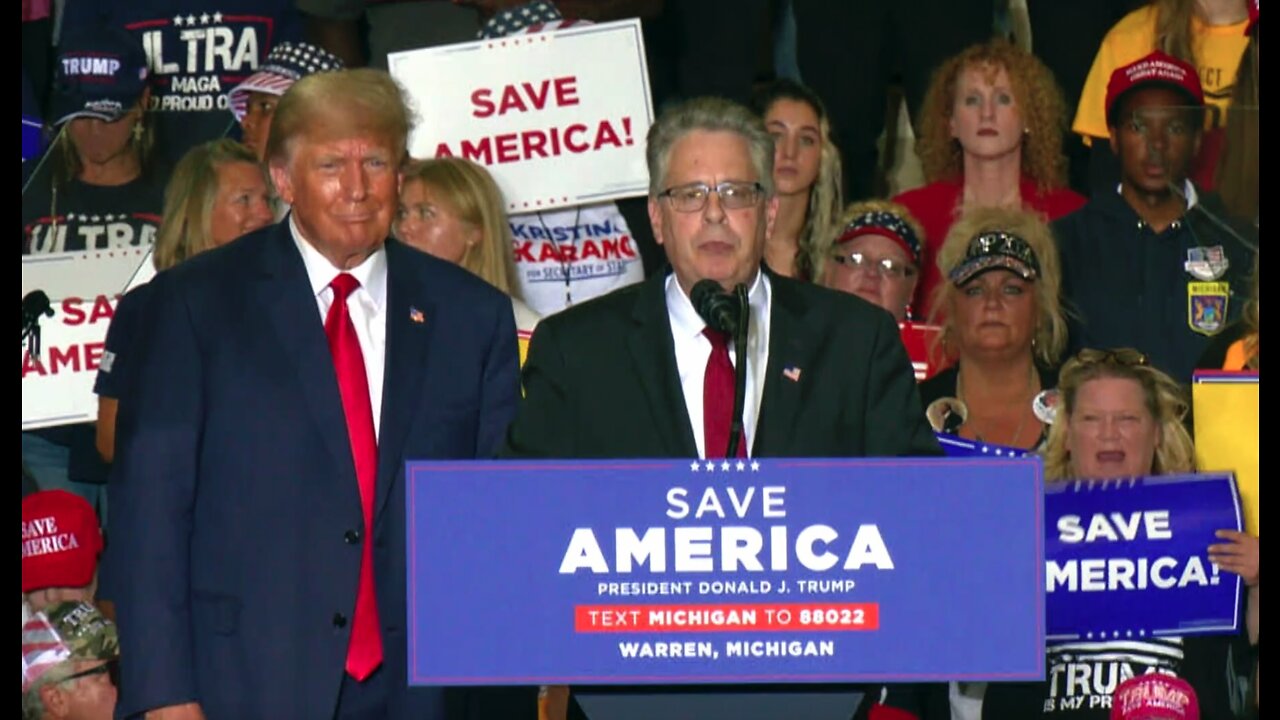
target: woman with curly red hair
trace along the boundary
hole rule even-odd
[[[1000,38],[970,47],[942,64],[934,75],[922,107],[917,148],[928,184],[893,198],[917,218],[925,230],[921,279],[916,290],[916,307],[927,317],[934,291],[942,279],[935,262],[936,252],[955,219],[972,208],[1028,209],[1054,220],[1081,207],[1086,199],[1066,188],[1066,159],[1061,149],[1066,120],[1065,103],[1049,69],[1033,55]]]

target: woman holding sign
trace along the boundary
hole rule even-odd
[[[1059,386],[1061,403],[1054,418],[1044,455],[1046,481],[1098,480],[1194,472],[1194,448],[1182,420],[1188,406],[1179,385],[1167,375],[1149,365],[1145,356],[1133,349],[1084,350],[1062,367]],[[1231,636],[1145,637],[1135,633],[1116,634],[1080,641],[1048,644],[1046,682],[1022,684],[992,684],[987,691],[983,709],[983,718],[1108,718],[1114,689],[1124,679],[1155,672],[1182,677],[1195,689],[1203,718],[1234,718],[1227,683]],[[1111,629],[1108,617],[1097,617],[1098,630]]]
[[[939,287],[934,305],[934,317],[941,315],[941,343],[947,357],[956,359],[956,364],[921,383],[920,392],[930,418],[943,417],[934,430],[989,444],[1027,449],[1041,445],[1054,397],[1055,367],[1066,342],[1066,326],[1059,300],[1060,274],[1057,252],[1047,226],[1035,215],[1023,210],[982,209],[972,211],[954,225],[938,255],[938,269],[950,281]],[[938,406],[953,407],[953,413],[938,413]]]
[[[78,252],[86,253],[91,260],[97,252],[134,252],[153,243],[162,202],[163,176],[152,157],[154,113],[146,112],[151,94],[147,57],[140,42],[121,29],[102,29],[65,33],[57,62],[51,112],[57,133],[46,155],[37,163],[25,163],[21,211],[23,256]],[[22,457],[43,490],[66,489],[81,495],[96,508],[105,522],[107,468],[96,458],[93,423],[79,423],[23,432]],[[47,350],[43,360],[24,357],[24,372],[58,373],[59,361]],[[111,317],[105,294],[92,317]],[[85,366],[89,365],[87,344]],[[79,359],[72,368],[79,371]]]
[[[813,281],[820,280],[828,249],[835,236],[842,208],[841,169],[840,153],[831,139],[830,126],[826,111],[820,99],[812,90],[791,80],[781,79],[765,87],[755,99],[754,108],[765,120],[766,127],[775,140],[773,175],[779,203],[773,234],[766,239],[765,262],[777,274]]]

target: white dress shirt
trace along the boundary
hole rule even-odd
[[[386,331],[387,262],[385,248],[380,248],[357,267],[345,271],[355,277],[360,286],[348,297],[348,312],[353,323],[363,358],[369,387],[375,437],[380,437],[381,404],[383,389]],[[330,284],[341,271],[336,268],[314,247],[304,239],[292,216],[289,221],[291,235],[301,254],[323,325],[335,297]]]
[[[707,363],[712,351],[712,343],[702,333],[706,325],[677,281],[674,273],[667,277],[665,287],[668,313],[673,336],[676,363],[699,458],[706,459],[703,401],[704,382]],[[743,419],[745,436],[743,441],[748,455],[753,455],[752,449],[755,439],[768,356],[771,289],[769,281],[763,272],[758,272],[748,294],[750,317],[747,347],[748,359]],[[736,351],[731,341],[729,348],[731,362],[737,367]]]

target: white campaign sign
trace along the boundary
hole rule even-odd
[[[579,26],[552,32],[516,36],[389,54],[389,71],[405,88],[418,120],[408,144],[411,156],[421,159],[449,156],[465,157],[488,167],[505,196],[508,212],[526,212],[645,194],[649,183],[644,157],[645,136],[654,117],[639,19]]]
[[[26,343],[22,343],[22,430],[94,421],[97,413],[97,399],[92,389],[103,355],[106,333],[120,295],[154,275],[150,246],[104,251],[74,252],[23,256],[22,277],[22,295],[40,289],[48,295],[54,312],[53,317],[40,317],[40,353],[32,357]]]

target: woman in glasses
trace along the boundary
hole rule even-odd
[[[1060,276],[1057,252],[1047,226],[1034,214],[1020,210],[984,209],[972,211],[954,225],[940,251],[937,265],[948,281],[937,290],[934,317],[941,315],[941,342],[946,355],[957,363],[922,383],[920,389],[927,413],[936,402],[953,409],[945,426],[935,426],[935,430],[994,445],[1031,449],[1041,444],[1056,378],[1053,370],[1066,343],[1066,325],[1059,301]]]
[[[791,80],[780,79],[764,87],[753,101],[753,109],[764,119],[766,127],[775,140],[773,176],[779,204],[773,232],[766,242],[764,261],[772,271],[782,275],[812,281],[820,280],[828,246],[834,235],[842,204],[840,153],[831,139],[827,113],[819,97],[810,89]]]
[[[1086,199],[1066,188],[1066,159],[1061,146],[1066,119],[1065,104],[1051,72],[1036,56],[1000,38],[973,46],[946,61],[934,73],[920,113],[918,151],[929,184],[894,197],[919,219],[925,230],[922,275],[916,298],[917,310],[928,317],[936,288],[946,281],[936,270],[933,261],[954,220],[975,208],[1024,208],[1037,211],[1054,220],[1082,207]]]
[[[824,286],[856,295],[885,309],[900,323],[908,319],[912,300],[919,276],[921,227],[904,207],[895,203],[872,200],[850,204],[841,219],[840,228],[825,263],[821,281]]]
[[[1144,355],[1133,349],[1099,351],[1085,349],[1064,364],[1059,377],[1060,401],[1044,451],[1045,481],[1096,480],[1194,472],[1194,448],[1182,421],[1187,405],[1181,388],[1171,377],[1149,365]],[[1233,718],[1228,692],[1228,656],[1233,638],[1229,636],[1178,637],[1160,636],[1048,644],[1045,682],[989,685],[983,704],[983,718],[1016,718],[1063,717],[1104,720],[1109,716],[1112,692],[1121,680],[1154,672],[1181,677],[1196,690],[1202,718]],[[1257,540],[1252,543],[1256,578]],[[1210,558],[1225,551],[1210,547]],[[1099,617],[1099,627],[1107,627],[1107,618]]]

